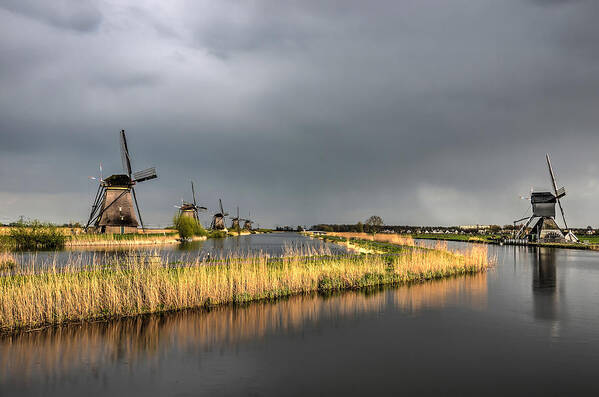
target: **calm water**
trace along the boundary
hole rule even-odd
[[[221,239],[212,239],[181,244],[172,244],[123,247],[78,247],[57,251],[47,251],[25,252],[17,254],[19,263],[27,264],[33,262],[39,267],[50,264],[63,265],[71,260],[87,262],[93,257],[100,260],[106,257],[129,255],[132,251],[148,253],[158,255],[169,262],[194,261],[199,257],[205,257],[209,255],[215,257],[231,255],[257,254],[262,253],[280,257],[290,250],[302,250],[311,249],[338,254],[346,252],[342,247],[316,239],[310,239],[297,233],[272,233],[229,237]]]
[[[113,396],[281,395],[433,395],[446,394],[479,396],[490,395],[597,395],[599,388],[599,252],[490,246],[490,254],[497,257],[498,266],[486,274],[438,281],[412,286],[364,292],[348,292],[328,297],[304,296],[273,303],[259,303],[240,308],[222,308],[208,312],[197,311],[49,330],[0,339],[0,396]]]

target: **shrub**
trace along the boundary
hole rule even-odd
[[[9,234],[9,238],[16,249],[57,249],[65,247],[66,237],[55,225],[48,223],[43,223],[37,220],[25,221],[21,220],[12,227]]]
[[[174,226],[177,230],[181,238],[186,239],[191,238],[194,236],[205,236],[208,234],[202,226],[199,221],[193,218],[186,216],[176,215],[173,220]]]

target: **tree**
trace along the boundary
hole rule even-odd
[[[181,239],[190,239],[194,236],[204,236],[207,234],[203,227],[196,219],[178,214],[174,217],[173,222],[174,226],[177,230]]]
[[[366,220],[365,224],[368,228],[370,233],[375,234],[378,230],[384,224],[382,218],[378,216],[374,215],[372,216]]]
[[[489,229],[490,229],[491,232],[496,233],[500,232],[501,230],[501,226],[497,225],[490,225]]]
[[[356,226],[358,234],[359,233],[363,233],[364,231],[364,226],[362,222],[360,221],[359,221]]]

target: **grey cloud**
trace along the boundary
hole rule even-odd
[[[161,77],[158,73],[144,72],[137,71],[139,72],[134,72],[106,74],[100,74],[94,78],[94,82],[102,86],[113,89],[128,89],[138,87],[154,86],[160,83]]]
[[[50,1],[20,0],[1,0],[0,7],[5,9],[40,21],[55,27],[82,32],[92,32],[97,30],[102,20],[102,15],[99,10],[95,5],[93,1],[85,0],[54,0]]]
[[[135,168],[157,166],[159,178],[138,188],[147,223],[166,224],[172,216],[172,205],[187,193],[189,180],[195,179],[203,202],[213,209],[221,196],[227,207],[252,211],[262,225],[328,222],[355,222],[377,212],[389,223],[510,223],[528,207],[517,197],[535,185],[546,185],[545,152],[551,152],[560,183],[567,186],[566,211],[574,225],[599,224],[592,202],[599,193],[598,163],[595,150],[598,146],[599,61],[592,44],[599,31],[591,16],[597,6],[581,0],[562,7],[538,7],[535,2],[455,1],[451,6],[428,2],[296,1],[270,1],[183,2],[157,9],[139,5],[115,7],[99,4],[106,27],[95,34],[68,38],[30,23],[19,38],[13,34],[15,21],[0,13],[0,52],[19,54],[9,62],[2,56],[0,104],[0,198],[9,197],[3,211],[12,215],[33,209],[20,205],[43,193],[46,200],[30,215],[64,222],[64,197],[73,197],[73,218],[85,218],[94,185],[87,179],[103,163],[105,173],[120,172],[117,131],[123,127],[128,131]],[[168,28],[166,32],[156,27],[156,20]]]

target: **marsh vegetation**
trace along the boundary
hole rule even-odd
[[[55,225],[48,223],[44,223],[36,220],[28,221],[21,220],[9,229],[8,235],[3,237],[5,243],[8,247],[19,250],[52,249],[59,249],[64,247],[68,237]]]
[[[384,285],[393,285],[484,271],[489,265],[486,247],[474,246],[468,251],[460,254],[444,250],[420,249],[416,247],[401,250],[400,255],[350,255],[332,256],[325,252],[291,250],[284,258],[272,258],[267,255],[248,255],[237,257],[229,257],[216,261],[198,258],[195,262],[175,265],[138,256],[96,263],[82,263],[74,258],[68,266],[36,272],[30,267],[22,265],[11,273],[0,277],[0,328],[5,332],[76,321],[86,321],[225,304],[238,304],[256,300],[271,299],[317,291],[321,292]]]

